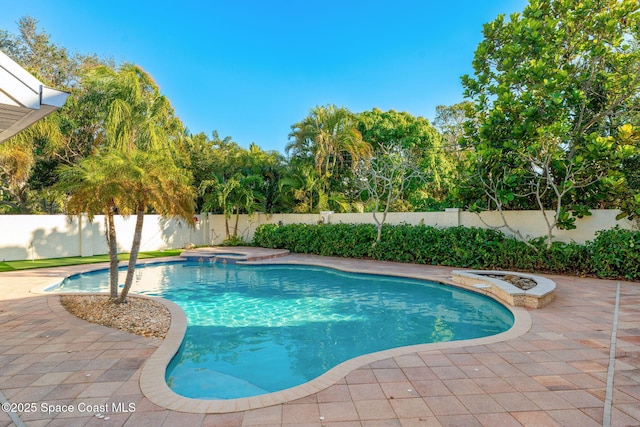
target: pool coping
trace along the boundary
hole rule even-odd
[[[170,389],[165,380],[166,368],[180,346],[186,330],[186,319],[181,309],[170,301],[162,300],[172,314],[171,328],[164,341],[144,365],[140,377],[140,384],[143,394],[154,404],[175,411],[194,413],[228,413],[262,408],[303,398],[328,388],[356,369],[368,364],[390,358],[420,352],[449,348],[459,348],[471,345],[482,345],[491,344],[519,337],[531,328],[531,318],[525,309],[518,307],[510,308],[514,316],[514,325],[509,330],[499,334],[482,338],[400,347],[364,355],[345,361],[318,377],[304,384],[277,392],[244,398],[224,400],[207,400],[188,398],[177,394]]]
[[[472,345],[486,345],[504,341],[519,337],[529,331],[532,325],[531,317],[525,308],[510,306],[492,295],[485,295],[504,305],[514,315],[514,324],[509,330],[492,336],[466,340],[452,341],[399,347],[359,356],[341,363],[313,380],[300,385],[280,391],[251,397],[225,400],[209,400],[189,398],[178,394],[171,390],[166,382],[166,369],[182,343],[187,326],[186,316],[180,307],[172,301],[159,297],[148,297],[162,302],[171,313],[171,325],[164,340],[142,367],[139,382],[142,393],[154,404],[167,409],[181,412],[207,414],[216,413],[229,413],[262,408],[300,399],[321,391],[335,384],[348,374],[365,365],[390,358],[419,352],[466,347]],[[329,268],[345,272],[392,276],[434,281],[445,285],[466,288],[440,277],[423,274],[419,271],[402,273],[389,269],[382,271],[373,271],[363,259],[361,267],[353,267],[355,259],[341,265],[336,263],[336,259],[323,257],[315,258],[306,257],[303,263],[294,257],[280,255],[246,261],[238,261],[239,264],[254,265],[304,265]],[[140,264],[151,264],[171,262],[184,262],[184,258],[156,259],[141,260]],[[34,289],[31,293],[45,293],[52,296],[52,292],[44,292],[45,289],[50,289],[63,278],[57,277],[57,282],[44,288]],[[104,267],[89,267],[71,274],[79,274],[104,269]],[[471,292],[483,294],[472,289],[467,289]],[[232,248],[224,248],[228,252],[232,252]]]

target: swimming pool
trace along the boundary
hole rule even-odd
[[[175,302],[185,311],[188,327],[182,346],[167,368],[166,379],[171,390],[183,396],[204,399],[229,399],[259,395],[281,390],[307,382],[344,361],[363,354],[408,345],[483,337],[503,332],[513,325],[513,316],[509,310],[489,298],[453,287],[418,280],[348,273],[317,267],[275,265],[265,266],[207,263],[170,263],[159,265],[149,265],[138,269],[133,290],[142,294],[162,296]],[[108,287],[108,272],[95,272],[66,279],[56,291],[105,291]]]

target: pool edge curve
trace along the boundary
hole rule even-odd
[[[167,307],[171,314],[171,325],[164,341],[143,365],[139,381],[142,393],[154,404],[172,410],[191,413],[228,413],[262,408],[300,399],[321,391],[333,385],[353,371],[365,365],[385,359],[416,353],[444,349],[491,344],[519,337],[529,331],[532,325],[531,317],[525,308],[505,305],[502,301],[495,299],[513,313],[514,321],[513,326],[508,330],[498,334],[479,338],[399,347],[359,356],[343,362],[316,378],[303,384],[276,392],[255,396],[224,400],[210,400],[190,398],[178,394],[171,390],[165,380],[166,368],[180,347],[187,327],[185,314],[178,305],[164,298],[154,297]],[[432,280],[442,283],[442,277]],[[455,286],[449,282],[442,285]],[[316,265],[310,261],[307,265]],[[351,272],[362,272],[355,269]]]

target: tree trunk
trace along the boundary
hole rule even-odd
[[[234,232],[233,237],[236,238],[237,238],[238,234],[238,229],[239,217],[240,213],[239,212],[239,208],[237,208],[236,211],[235,219]]]
[[[143,204],[139,204],[136,213],[137,218],[135,227],[133,240],[130,255],[125,283],[117,303],[126,303],[127,296],[132,284],[135,273],[135,268],[141,243],[141,238],[143,226],[145,208]]]
[[[113,206],[111,205],[105,209],[105,219],[106,237],[108,246],[110,263],[109,269],[110,273],[110,299],[115,302],[118,296],[118,252],[114,219]]]
[[[230,234],[229,221],[228,223],[229,218],[225,212],[225,227],[226,235],[225,239],[228,240],[230,239]]]

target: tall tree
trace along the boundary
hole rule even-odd
[[[210,139],[203,134],[191,136],[189,146],[189,152],[197,186],[201,211],[224,214],[226,223],[225,239],[230,242],[238,238],[238,218],[241,213],[252,214],[258,211],[272,211],[280,206],[281,193],[278,184],[280,177],[284,174],[285,160],[278,152],[265,152],[255,144],[251,144],[249,149],[242,148],[229,137],[221,139],[215,131]],[[236,224],[233,231],[229,221],[234,214],[236,218]]]
[[[129,195],[129,189],[121,178],[130,173],[126,170],[130,167],[120,153],[112,151],[103,155],[91,156],[73,165],[60,165],[59,170],[60,181],[56,185],[62,190],[70,194],[66,207],[68,215],[77,215],[86,214],[91,222],[96,215],[103,214],[105,222],[105,230],[110,262],[110,299],[116,302],[118,298],[118,253],[117,236],[114,217],[117,209],[121,214],[129,214],[131,203],[126,202],[124,198]]]
[[[377,227],[377,234],[376,243],[381,242],[382,228],[385,224],[388,213],[393,204],[402,197],[407,186],[412,182],[424,180],[425,174],[418,165],[417,160],[399,146],[382,146],[374,158],[361,162],[356,173],[360,187],[372,204],[372,214]],[[381,210],[382,216],[377,217]]]
[[[413,116],[406,112],[398,112],[393,110],[385,111],[375,109],[359,113],[357,127],[364,140],[371,144],[373,151],[373,158],[394,153],[394,157],[400,155],[406,157],[404,164],[414,164],[422,171],[423,179],[409,180],[404,185],[404,192],[398,199],[405,199],[406,203],[411,203],[410,209],[416,206],[427,209],[430,200],[441,200],[448,195],[453,177],[454,165],[450,153],[445,150],[441,136],[426,118]]]
[[[185,170],[177,166],[173,159],[161,151],[153,152],[135,150],[129,154],[121,153],[124,159],[124,163],[127,167],[119,177],[120,182],[124,188],[124,202],[118,206],[130,206],[130,211],[136,215],[136,223],[124,286],[117,300],[118,304],[126,301],[127,296],[133,282],[135,267],[140,247],[145,213],[150,210],[165,217],[172,217],[186,221],[190,225],[194,224],[194,190],[191,184],[190,174]]]
[[[201,188],[201,184],[205,181],[221,178],[222,180],[232,177],[237,171],[240,166],[237,161],[240,155],[242,148],[229,137],[221,139],[215,130],[210,137],[203,133],[189,136],[185,138],[189,168],[194,176],[194,188]],[[211,202],[206,209],[204,205],[203,195],[198,192],[197,205],[199,212],[222,213],[212,209]]]
[[[128,152],[136,149],[145,150],[163,150],[174,157],[183,154],[177,151],[178,142],[183,136],[183,125],[176,116],[167,98],[160,93],[159,89],[149,74],[136,65],[124,64],[118,71],[105,66],[98,66],[87,73],[83,83],[92,93],[92,97],[101,99],[105,107],[102,119],[104,142],[109,147]]]
[[[364,141],[360,133],[356,128],[357,124],[357,117],[347,109],[330,105],[328,106],[318,106],[311,110],[308,116],[292,126],[292,131],[289,136],[290,140],[285,149],[290,154],[294,163],[309,162],[314,165],[323,184],[325,194],[334,191],[339,192],[343,189],[342,179],[349,176],[360,159],[370,157],[372,151],[371,145]]]
[[[251,215],[262,208],[264,201],[264,197],[260,190],[260,185],[263,183],[261,177],[257,175],[243,175],[238,173],[229,178],[224,178],[219,176],[209,180],[202,181],[198,189],[200,194],[204,197],[203,209],[210,212],[219,210],[224,214],[225,220],[225,241],[232,243],[239,240],[238,231],[239,216],[241,212]],[[235,224],[233,234],[231,231],[229,220],[235,213]]]
[[[484,191],[478,195],[488,207],[502,211],[509,208],[534,207],[540,210],[548,226],[547,241],[550,246],[555,228],[574,228],[575,218],[588,214],[588,207],[607,204],[610,191],[619,191],[624,180],[620,173],[621,162],[638,149],[617,136],[640,90],[640,52],[637,48],[640,6],[636,0],[531,0],[522,14],[512,14],[508,20],[502,15],[483,27],[484,39],[476,50],[473,63],[475,77],[463,76],[465,95],[476,103],[477,121],[469,122],[468,133],[474,148],[472,163],[475,168],[472,185]]]
[[[118,71],[102,66],[94,69],[87,73],[82,83],[94,98],[100,100],[98,138],[102,143],[96,147],[98,158],[118,166],[118,170],[113,175],[96,181],[95,186],[104,190],[110,197],[101,197],[95,201],[107,217],[107,237],[111,261],[110,273],[112,284],[117,278],[117,250],[116,237],[112,214],[116,208],[122,215],[136,213],[136,223],[124,290],[116,298],[112,289],[112,301],[119,303],[125,302],[131,285],[139,249],[144,216],[148,208],[160,214],[181,217],[191,226],[194,221],[193,193],[189,185],[190,174],[178,166],[184,154],[180,151],[183,128],[166,98],[161,95],[159,90],[149,75],[137,66],[126,64]],[[83,206],[87,189],[71,179],[72,201],[78,191],[79,193],[75,206],[79,209]],[[77,167],[80,175],[87,164],[91,164],[97,159],[89,156],[85,162],[81,161]],[[74,177],[73,173],[63,168],[63,174]]]
[[[0,30],[0,48],[46,85],[69,91],[72,93],[62,109],[40,121],[35,125],[12,138],[7,144],[13,148],[20,147],[21,165],[29,167],[20,171],[20,191],[16,193],[15,178],[11,189],[0,183],[0,192],[4,193],[3,201],[16,207],[12,211],[27,212],[60,212],[59,195],[49,189],[58,180],[55,171],[58,164],[71,164],[91,153],[96,133],[95,120],[97,103],[95,99],[88,102],[80,102],[85,92],[79,84],[83,72],[101,63],[110,63],[92,55],[71,54],[66,49],[55,44],[47,33],[38,29],[38,22],[32,17],[23,17],[18,23],[18,34],[12,34],[4,30]],[[9,154],[5,151],[4,166],[18,158],[9,159]]]
[[[300,163],[291,167],[288,172],[279,182],[280,187],[291,195],[293,199],[292,206],[292,211],[296,213],[317,213],[323,210],[328,210],[330,197],[325,188],[325,185],[316,169],[311,164],[305,163]]]
[[[436,106],[436,113],[433,125],[442,134],[444,148],[449,151],[455,153],[457,158],[461,158],[461,153],[468,145],[465,136],[465,126],[467,122],[474,119],[475,112],[473,103],[469,101],[465,101],[449,106],[440,105]]]
[[[39,163],[50,157],[50,147],[57,144],[63,137],[58,126],[57,116],[53,116],[39,121],[0,145],[0,192],[3,196],[0,200],[0,204],[9,207],[9,212],[28,213],[34,211],[34,196],[32,186],[34,167]]]
[[[253,191],[260,196],[258,206],[266,212],[273,212],[281,207],[282,194],[280,190],[279,182],[285,173],[285,159],[281,154],[276,151],[265,151],[254,143],[251,143],[248,150],[244,151],[240,157],[242,166],[241,171],[244,176],[254,176],[260,178],[252,181]]]
[[[68,90],[77,85],[81,72],[81,65],[87,58],[77,54],[70,54],[66,48],[58,46],[51,41],[50,37],[46,32],[38,30],[38,21],[32,17],[26,16],[18,20],[18,27],[19,35],[14,35],[4,30],[0,30],[0,49],[39,79],[46,85]]]

